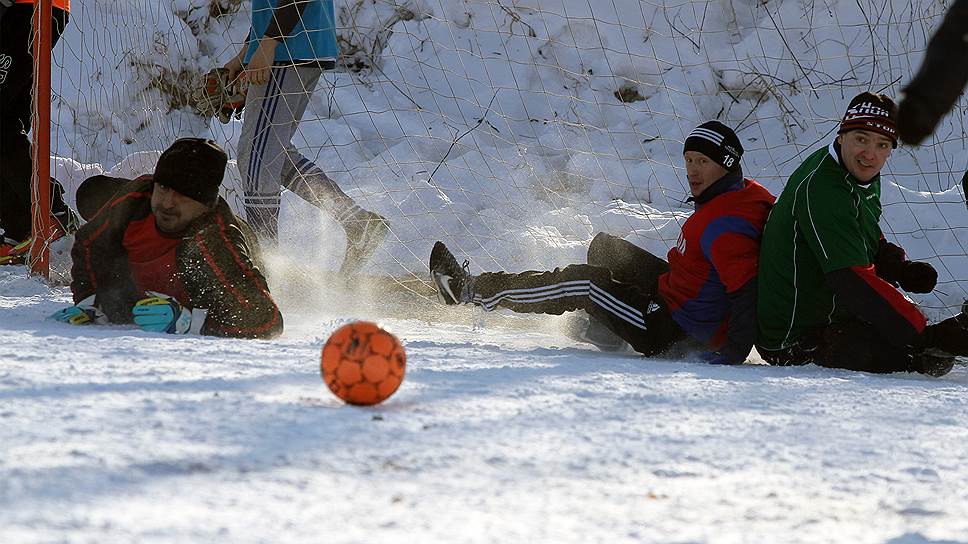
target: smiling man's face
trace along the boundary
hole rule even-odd
[[[893,150],[893,141],[888,137],[880,133],[857,129],[839,135],[837,139],[841,147],[841,157],[847,170],[862,183],[867,183],[880,172]]]

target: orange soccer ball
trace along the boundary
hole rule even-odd
[[[330,337],[322,349],[321,372],[323,380],[335,395],[349,404],[360,405],[375,405],[390,397],[398,389],[404,377],[406,361],[404,348],[395,336],[371,322],[357,321],[340,327]]]

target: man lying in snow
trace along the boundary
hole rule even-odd
[[[280,335],[284,324],[259,266],[258,244],[249,227],[232,213],[227,203],[218,195],[228,155],[212,141],[185,137],[173,143],[160,157],[153,175],[121,182],[103,177],[86,180],[78,192],[78,208],[89,222],[78,230],[72,250],[72,294],[76,305],[54,313],[51,318],[73,324],[96,322],[132,323],[148,331],[251,338],[270,338]]]
[[[760,257],[757,349],[766,361],[775,365],[796,365],[812,362],[825,366],[875,372],[913,371],[939,376],[951,371],[955,355],[968,355],[968,332],[960,315],[930,326],[917,306],[896,288],[918,293],[932,292],[938,275],[929,263],[908,261],[902,249],[884,239],[881,229],[880,172],[897,144],[896,106],[888,96],[864,92],[852,99],[844,116],[835,142],[816,151],[792,174],[765,226]]]
[[[737,364],[744,362],[754,343],[756,331],[756,280],[760,234],[775,198],[757,182],[744,178],[739,161],[744,149],[732,129],[714,120],[698,126],[686,139],[683,154],[695,212],[684,224],[678,245],[668,252],[669,263],[630,243],[600,232],[589,245],[587,262],[545,272],[531,271],[514,274],[487,272],[474,277],[463,270],[443,243],[437,242],[431,254],[430,269],[441,300],[447,304],[471,303],[490,310],[500,306],[520,312],[557,314],[582,309],[591,316],[590,326],[583,338],[605,348],[601,338],[601,324],[643,355],[652,356],[698,342],[706,346],[702,359],[710,363]]]

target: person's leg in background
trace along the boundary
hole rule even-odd
[[[346,246],[344,260],[340,271],[345,277],[357,274],[363,265],[385,238],[390,226],[383,216],[360,207],[354,199],[344,193],[337,183],[312,161],[299,153],[294,146],[289,146],[289,158],[283,170],[283,186],[304,200],[330,214],[342,227],[346,236]]]
[[[489,310],[500,307],[523,313],[539,313],[557,315],[583,309],[592,320],[605,324],[609,330],[632,346],[633,350],[648,356],[658,355],[686,336],[655,296],[643,293],[639,286],[614,280],[611,269],[587,264],[575,264],[549,271],[528,271],[519,273],[485,272],[474,277],[461,268],[444,244],[438,242],[432,251],[430,269],[443,301],[448,304],[471,303]]]
[[[246,113],[239,145],[239,166],[243,179],[245,208],[248,221],[261,238],[277,241],[281,189],[287,188],[311,204],[333,215],[347,233],[347,252],[341,272],[354,275],[387,234],[388,226],[383,217],[363,209],[314,163],[296,150],[291,141],[322,72],[318,65],[273,67],[268,84],[249,87],[245,109]]]
[[[31,143],[27,135],[31,127],[31,95],[33,84],[32,29],[33,4],[14,4],[6,12],[0,22],[0,226],[4,231],[3,236],[9,242],[19,242],[30,238],[32,231],[31,191],[32,169],[32,156]],[[63,189],[56,180],[52,180],[52,213],[59,223],[62,231],[68,232],[76,227],[76,219],[65,203],[63,197]],[[68,21],[68,13],[54,7],[53,14],[52,41],[56,44]]]

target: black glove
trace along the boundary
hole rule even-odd
[[[904,250],[900,247],[881,238],[879,244],[878,250],[874,260],[875,267],[877,276],[896,286],[898,281],[898,277],[900,273],[900,269],[907,260]]]
[[[901,266],[897,277],[897,281],[900,287],[907,292],[916,293],[930,293],[934,288],[937,282],[938,276],[937,272],[930,263],[914,261],[906,261]]]
[[[966,206],[968,206],[968,172],[966,172],[963,176],[962,180],[963,192],[963,196],[965,197],[966,201]]]
[[[933,290],[937,282],[937,272],[929,263],[911,261],[907,260],[904,250],[895,244],[888,242],[882,238],[874,262],[877,275],[886,281],[908,292],[917,293],[927,293]]]
[[[921,334],[922,340],[920,348],[935,348],[950,354],[958,356],[968,356],[968,330],[964,326],[960,315],[946,319],[941,322],[928,325]]]

